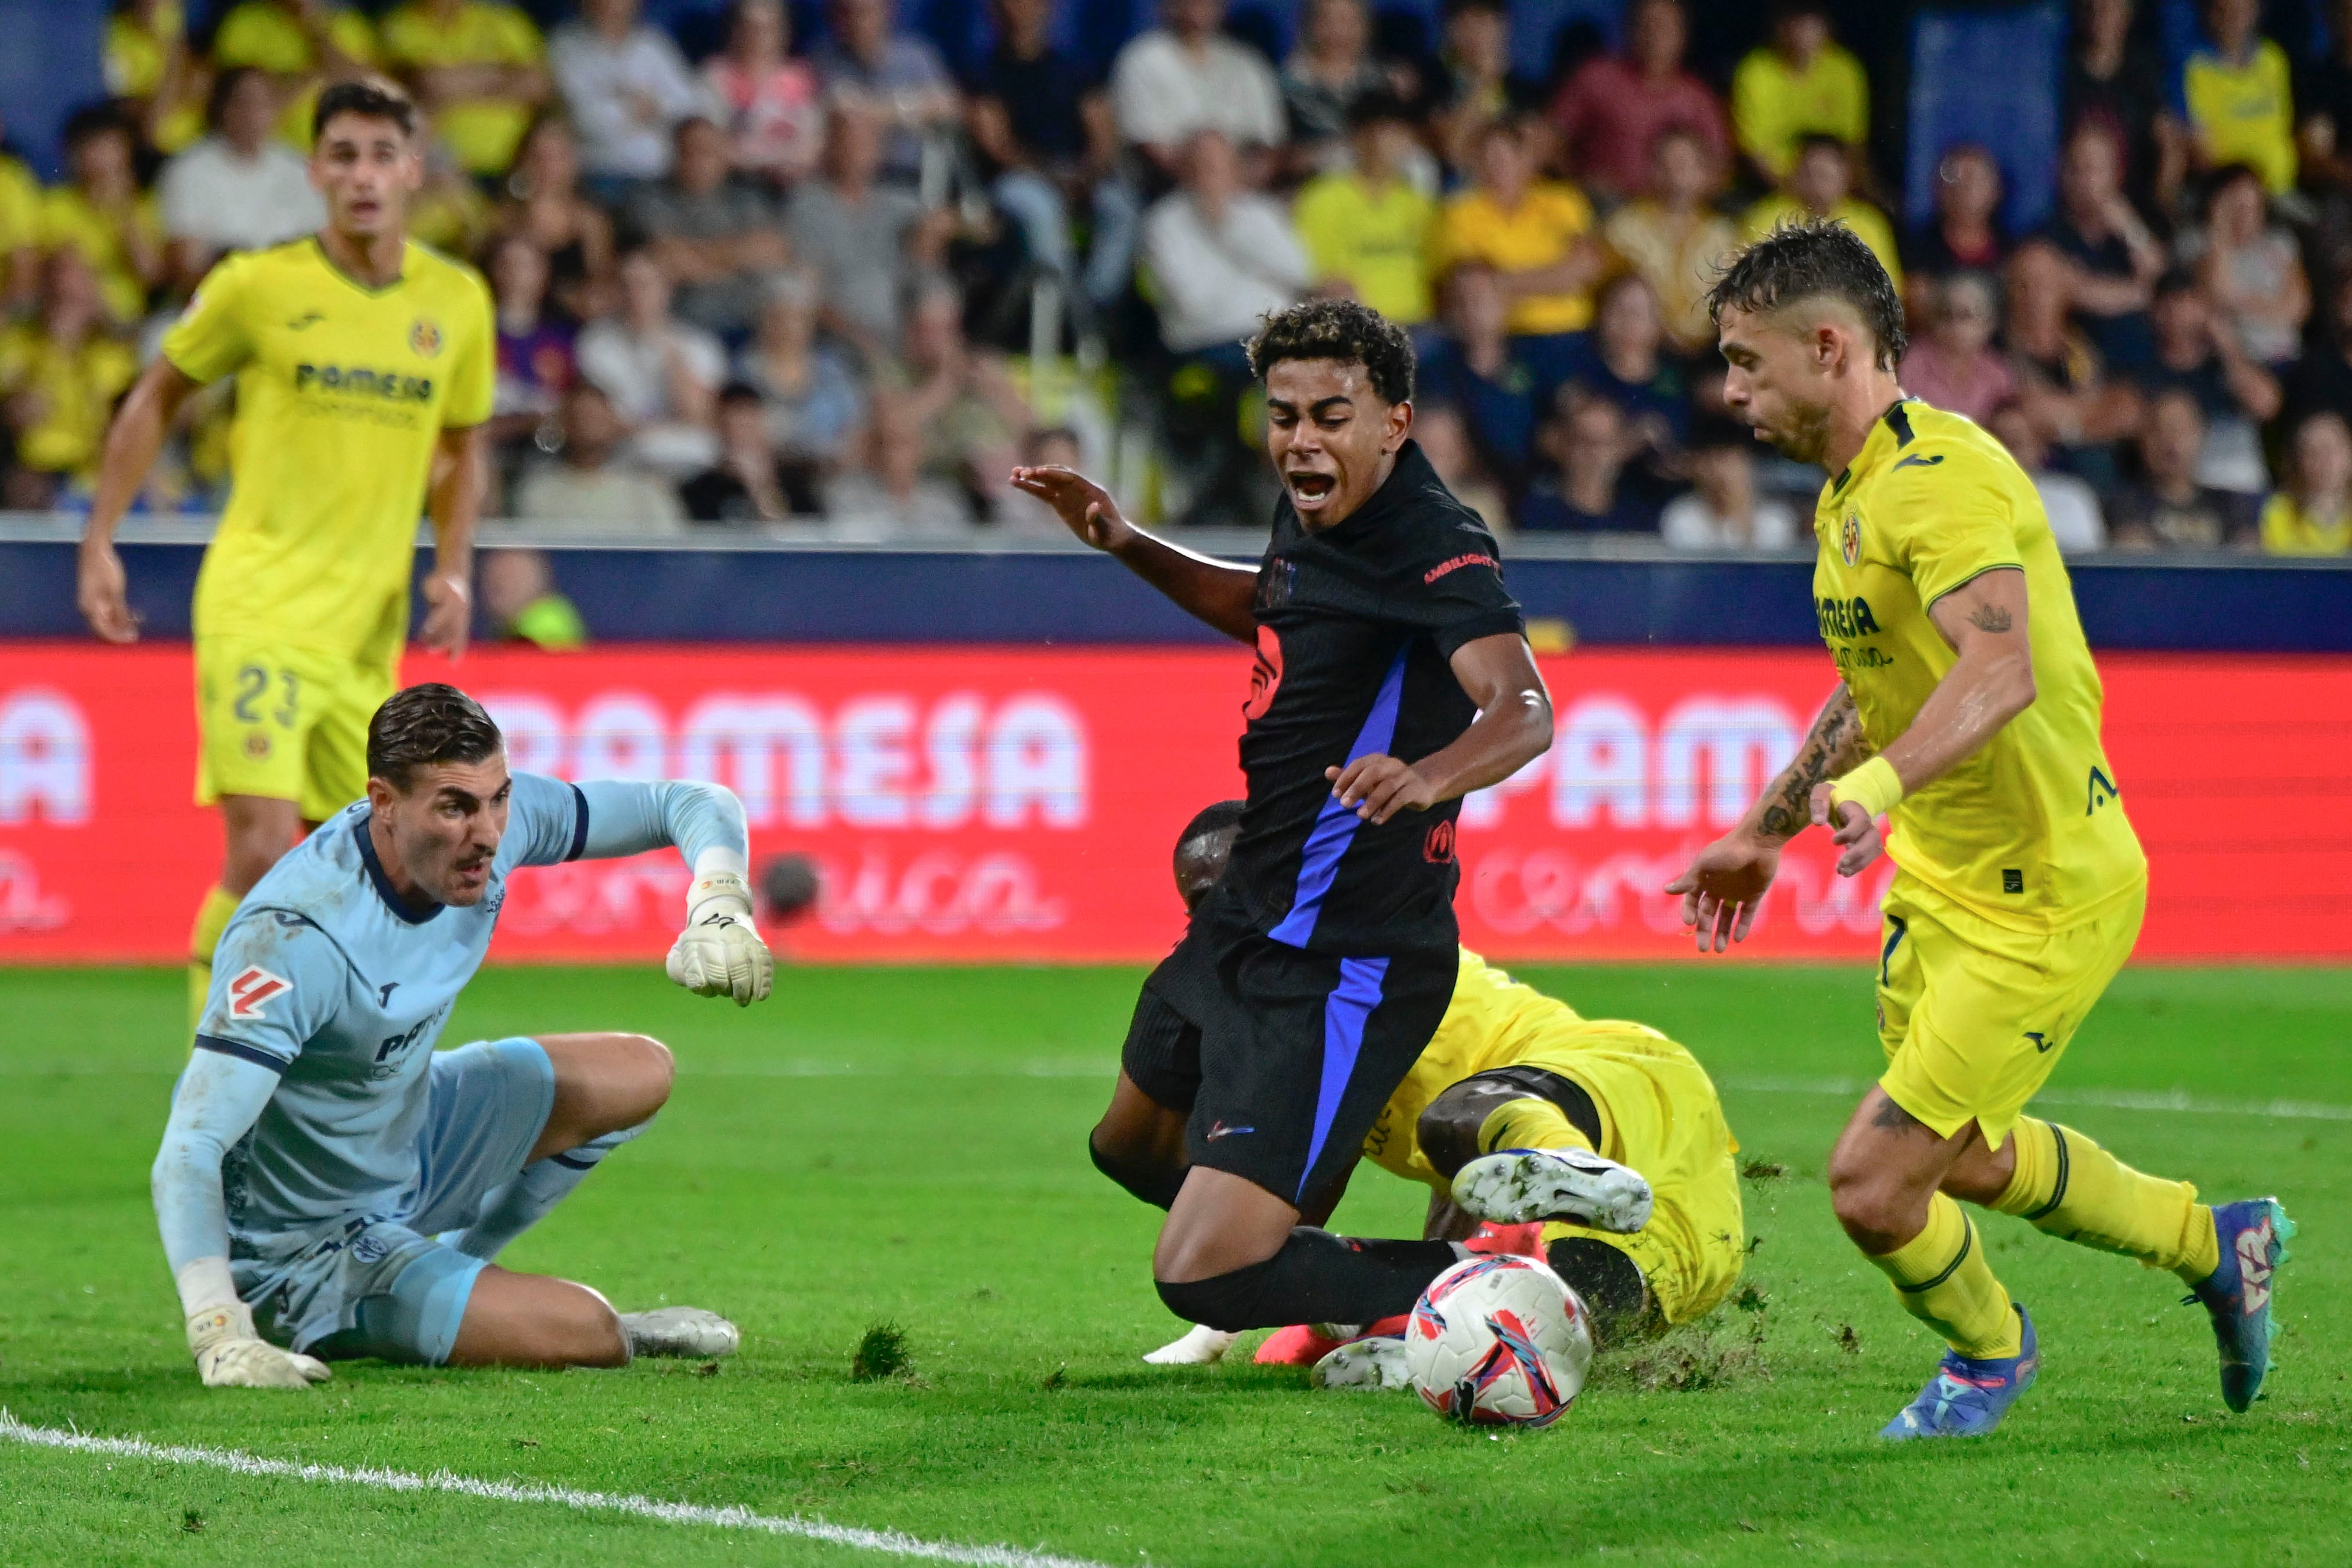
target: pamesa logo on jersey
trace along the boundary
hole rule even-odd
[[[429,402],[435,391],[433,379],[403,375],[389,371],[299,363],[295,368],[295,388],[298,392],[316,392],[374,397],[391,402]]]

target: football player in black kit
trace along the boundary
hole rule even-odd
[[[1187,1109],[1181,1182],[1169,1166],[1093,1139],[1096,1164],[1138,1196],[1170,1208],[1152,1260],[1162,1301],[1187,1321],[1231,1331],[1307,1322],[1367,1322],[1407,1311],[1428,1282],[1464,1254],[1450,1241],[1346,1239],[1299,1223],[1328,1217],[1373,1119],[1427,1044],[1448,1005],[1458,968],[1454,831],[1462,795],[1507,778],[1550,745],[1552,711],[1488,529],[1446,489],[1412,439],[1413,354],[1405,332],[1360,303],[1318,298],[1270,316],[1248,352],[1266,392],[1269,451],[1282,486],[1267,551],[1255,570],[1203,558],[1133,527],[1106,490],[1062,466],[1015,469],[1013,483],[1049,504],[1083,541],[1113,556],[1197,618],[1257,650],[1240,752],[1248,790],[1229,871],[1139,995],[1112,1114]]]

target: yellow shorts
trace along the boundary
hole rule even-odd
[[[398,648],[388,660],[371,654],[352,656],[241,639],[197,639],[195,650],[199,750],[195,800],[207,806],[227,794],[296,801],[305,821],[321,821],[365,794],[366,731],[373,713],[395,688]]]
[[[2058,1061],[2067,1042],[2133,950],[2146,908],[2146,883],[2092,917],[2049,932],[2021,932],[1984,921],[1899,875],[1885,896],[1877,1002],[1880,1034],[1890,1063],[1879,1084],[1894,1102],[1944,1137],[1975,1121],[1988,1145],[1998,1149]]]

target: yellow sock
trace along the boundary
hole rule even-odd
[[[209,890],[201,904],[191,934],[188,972],[189,1019],[191,1031],[200,1024],[212,977],[212,956],[221,936],[242,900],[238,896],[216,885]]]
[[[1544,1149],[1575,1148],[1595,1152],[1590,1139],[1578,1130],[1558,1105],[1548,1100],[1530,1098],[1512,1101],[1491,1113],[1481,1124],[1477,1144],[1482,1155],[1512,1148]]]
[[[1917,1236],[1892,1253],[1869,1259],[1889,1277],[1904,1309],[1938,1332],[1956,1351],[1973,1359],[2016,1356],[2021,1351],[2021,1327],[2008,1293],[1992,1272],[1973,1225],[1953,1199],[1938,1192],[1931,1199],[1927,1225]]]
[[[2130,1167],[2080,1132],[2032,1118],[2020,1118],[2013,1134],[2016,1160],[2013,1179],[1993,1207],[2024,1218],[2043,1232],[2089,1248],[2137,1258],[2148,1267],[2171,1270],[2191,1284],[2204,1280],[2219,1267],[2219,1252],[2210,1207],[2197,1202],[2194,1185],[2154,1177]]]

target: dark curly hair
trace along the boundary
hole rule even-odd
[[[383,779],[403,792],[410,789],[417,768],[443,763],[472,763],[485,760],[501,751],[504,738],[495,722],[472,696],[446,683],[425,683],[399,690],[375,711],[368,727],[366,758],[370,777]]]
[[[1892,370],[1908,348],[1903,306],[1885,267],[1853,230],[1842,222],[1824,218],[1782,223],[1738,255],[1717,279],[1706,297],[1710,319],[1718,324],[1726,308],[1751,314],[1770,311],[1805,298],[1828,296],[1852,306],[1874,335],[1877,367]]]
[[[1363,364],[1377,394],[1392,404],[1410,401],[1414,392],[1415,355],[1407,331],[1361,302],[1333,298],[1307,299],[1263,318],[1263,329],[1246,345],[1252,371],[1263,381],[1276,363],[1288,360],[1326,360]]]
[[[397,126],[404,138],[415,134],[415,110],[407,90],[385,76],[372,74],[332,83],[319,95],[312,115],[313,139],[322,135],[329,123],[338,115],[351,114],[390,120]]]

